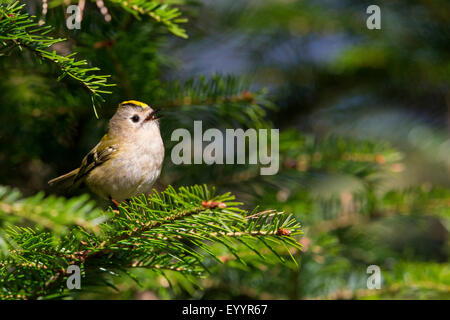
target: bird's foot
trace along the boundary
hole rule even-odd
[[[111,198],[111,200],[118,208],[120,204],[120,203],[114,199]]]
[[[117,208],[119,208],[120,204],[119,202],[114,199],[110,196],[108,197],[110,201],[112,201]]]

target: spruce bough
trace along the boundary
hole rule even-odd
[[[73,214],[70,210],[53,210],[53,215],[48,215],[43,208],[30,210],[33,199],[10,200],[11,191],[3,190],[0,202],[1,239],[7,249],[2,255],[0,261],[0,295],[2,299],[32,299],[59,298],[70,294],[66,284],[68,276],[67,267],[74,264],[80,267],[82,276],[81,282],[82,290],[88,290],[94,286],[109,284],[106,275],[129,274],[133,268],[146,268],[162,274],[168,271],[196,277],[204,275],[207,270],[203,262],[207,255],[221,262],[210,246],[219,242],[238,260],[245,264],[235,247],[237,242],[243,244],[261,258],[266,258],[260,253],[261,245],[268,247],[281,261],[285,261],[280,251],[280,246],[300,248],[297,237],[302,233],[299,225],[291,215],[271,210],[250,213],[237,207],[242,204],[235,201],[230,193],[214,196],[214,191],[205,186],[182,187],[177,190],[170,186],[162,192],[155,192],[150,196],[141,196],[131,199],[129,203],[122,203],[118,208],[100,212],[96,209],[86,210],[86,198],[81,199],[76,206],[85,213],[72,221],[61,216]],[[41,215],[50,220],[61,221],[68,225],[64,232],[55,233],[52,227],[39,225],[33,217]],[[11,200],[16,207],[15,211],[8,207]],[[21,213],[21,208],[27,208],[29,215]],[[53,201],[60,202],[62,198],[52,197]],[[9,222],[18,217],[13,227]]]

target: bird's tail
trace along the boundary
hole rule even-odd
[[[75,176],[78,174],[79,170],[79,168],[76,169],[70,172],[48,181],[48,184],[52,186],[56,184],[62,184],[62,186],[69,186],[73,184]]]

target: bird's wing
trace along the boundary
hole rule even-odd
[[[74,184],[82,181],[86,176],[89,172],[109,159],[118,149],[118,145],[113,143],[109,140],[107,135],[105,134],[101,140],[83,159],[81,165],[77,174],[74,180]]]

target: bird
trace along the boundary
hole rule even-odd
[[[109,122],[108,130],[97,145],[84,157],[79,168],[75,169],[48,182],[52,186],[60,184],[67,186],[76,187],[84,182],[92,192],[105,199],[110,200],[117,204],[139,195],[151,193],[153,185],[160,175],[164,158],[164,144],[160,133],[159,114],[160,110],[152,108],[145,103],[134,100],[130,100],[120,103],[117,110]]]

